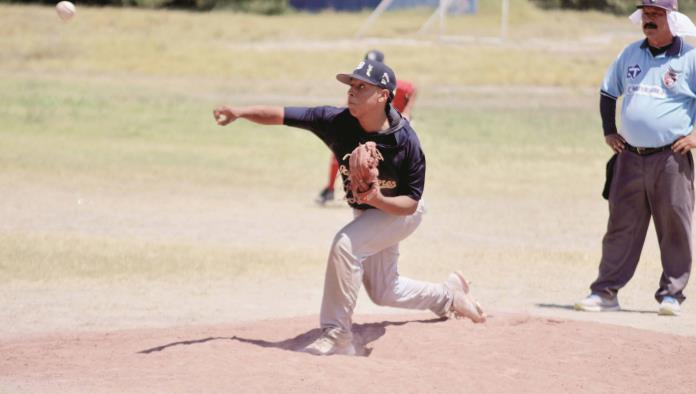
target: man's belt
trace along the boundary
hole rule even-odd
[[[649,147],[645,148],[637,147],[631,145],[625,142],[624,148],[629,151],[637,154],[643,156],[645,156],[671,149],[672,144],[659,147]]]

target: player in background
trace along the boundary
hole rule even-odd
[[[417,89],[411,82],[403,80],[396,80],[396,91],[391,105],[407,119],[412,120],[412,111],[414,106],[417,93]],[[322,205],[334,199],[334,186],[338,174],[339,166],[338,162],[335,156],[331,155],[330,161],[328,183],[316,198],[315,202]],[[384,55],[380,50],[373,49],[366,53],[364,59],[384,63]]]

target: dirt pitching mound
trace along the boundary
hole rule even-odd
[[[362,357],[316,357],[298,351],[319,335],[316,317],[260,321],[246,324],[130,330],[96,333],[68,333],[1,340],[0,345],[0,392],[104,393],[109,392],[149,393],[218,392],[358,392],[365,393],[404,392],[585,392],[686,393],[696,387],[696,338],[671,335],[613,325],[498,313],[481,326],[462,320],[440,320],[426,314],[356,316],[354,332]]]

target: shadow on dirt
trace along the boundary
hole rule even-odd
[[[237,341],[254,345],[265,348],[275,348],[288,351],[303,352],[304,348],[318,338],[322,334],[322,329],[316,328],[291,338],[280,341],[269,341],[261,339],[246,338],[237,336],[227,337],[210,337],[199,339],[179,341],[139,351],[140,354],[148,354],[156,352],[160,352],[172,347],[179,346],[195,345],[213,341]],[[387,327],[394,326],[400,326],[413,323],[429,324],[441,322],[447,320],[444,318],[432,318],[434,319],[400,321],[396,322],[390,321],[385,321],[373,323],[359,324],[353,324],[353,342],[358,356],[368,357],[373,350],[367,346],[383,336],[386,332]]]
[[[534,306],[547,309],[558,309],[575,311],[574,305],[555,304],[549,303],[539,303]],[[629,309],[623,308],[618,311],[604,312],[601,313],[628,313],[649,314],[657,314],[656,310],[645,310]],[[585,312],[588,313],[595,313],[593,312]]]

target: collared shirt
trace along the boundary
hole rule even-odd
[[[401,117],[393,108],[390,114],[390,129],[377,133],[365,132],[356,118],[352,116],[347,108],[323,106],[310,108],[300,107],[285,107],[284,124],[309,130],[319,137],[333,152],[339,163],[339,171],[342,177],[347,202],[351,207],[359,209],[369,209],[374,207],[364,204],[357,204],[348,186],[349,164],[349,155],[361,142],[374,141],[385,159],[378,164],[379,183],[382,194],[389,197],[405,195],[417,201],[421,199],[424,188],[426,163],[417,135],[410,125],[409,121]]]
[[[614,99],[624,95],[621,114],[622,124],[619,133],[632,145],[640,147],[659,147],[671,144],[678,138],[691,132],[696,115],[696,50],[679,37],[674,37],[672,44],[663,53],[653,56],[646,40],[637,41],[627,46],[609,68],[602,84],[601,94]]]

